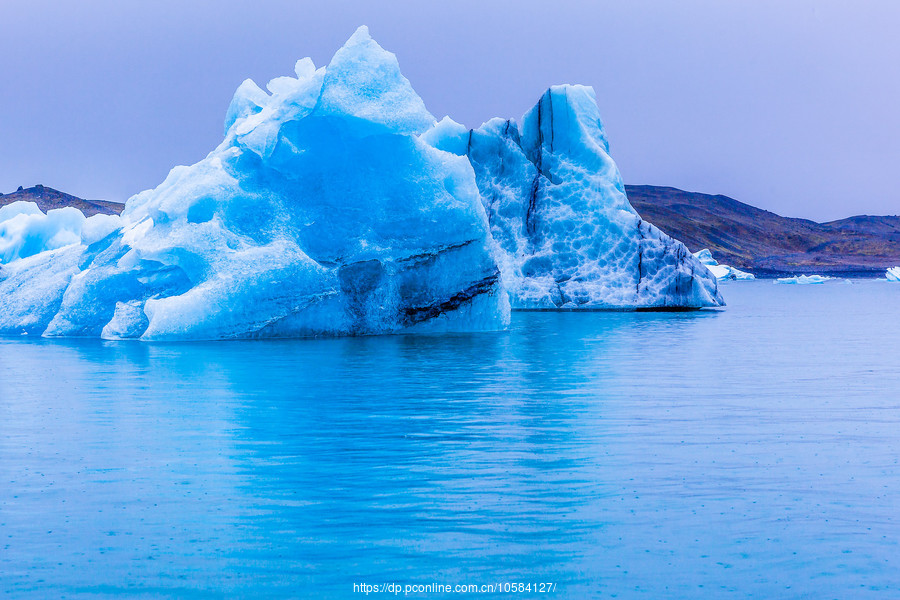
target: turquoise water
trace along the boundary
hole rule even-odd
[[[511,331],[497,334],[228,343],[158,344],[80,340],[0,339],[0,587],[5,597],[360,597],[353,584],[553,582],[557,590],[542,597],[695,598],[882,598],[900,595],[900,285],[865,280],[852,285],[778,286],[766,281],[723,285],[727,310],[690,313],[515,313]]]

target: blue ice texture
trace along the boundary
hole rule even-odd
[[[294,76],[274,78],[264,90],[248,79],[239,86],[226,113],[224,142],[193,166],[176,166],[159,186],[130,198],[121,216],[85,216],[71,207],[43,213],[35,204],[19,202],[0,208],[0,334],[156,340],[253,338],[497,330],[507,327],[510,308],[566,309],[721,306],[715,278],[683,245],[641,219],[628,203],[617,168],[612,160],[591,88],[563,85],[549,89],[521,123],[494,119],[473,132],[447,119],[437,123],[401,72],[396,57],[379,46],[362,26],[322,69],[307,58],[296,62]]]
[[[697,308],[724,305],[714,276],[680,243],[640,217],[628,202],[621,176],[609,153],[609,147],[592,88],[576,84],[550,87],[520,122],[495,118],[472,131],[446,117],[421,137],[440,149],[470,158],[497,249],[504,283],[514,309],[546,309]]]

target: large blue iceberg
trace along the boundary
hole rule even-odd
[[[470,158],[498,250],[503,280],[514,308],[551,309],[655,308],[697,308],[722,305],[715,278],[686,247],[640,217],[627,200],[622,179],[611,156],[592,88],[583,86],[566,85],[549,88],[519,124],[511,120],[493,119],[472,131],[446,118],[422,136],[436,147]]]
[[[639,218],[629,205],[607,146],[591,90],[567,86],[551,89],[519,127],[497,119],[472,132],[447,120],[438,124],[400,71],[395,56],[377,45],[362,26],[324,68],[316,69],[309,58],[296,62],[296,77],[278,77],[267,84],[268,93],[249,80],[240,85],[227,111],[224,142],[197,165],[174,168],[163,183],[130,199],[120,217],[85,217],[73,209],[43,213],[36,206],[17,203],[0,211],[0,334],[156,339],[212,339],[372,334],[397,332],[497,330],[508,325],[510,305],[523,308],[696,307],[721,305],[713,276],[681,245]]]
[[[508,325],[508,300],[502,289],[486,217],[468,160],[437,150],[416,137],[435,122],[400,71],[395,57],[378,46],[361,27],[325,68],[316,70],[309,58],[297,62],[296,77],[279,77],[268,84],[269,95],[248,80],[240,86],[227,112],[225,141],[202,161],[190,167],[176,167],[159,187],[130,198],[121,217],[120,227],[100,240],[90,239],[5,264],[0,275],[0,331],[7,333],[154,339],[206,339],[500,329]]]

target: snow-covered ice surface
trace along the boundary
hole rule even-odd
[[[814,275],[803,275],[776,279],[774,283],[779,284],[822,284],[833,279],[832,277],[813,274]]]
[[[395,56],[379,47],[361,27],[325,68],[316,69],[309,58],[296,63],[296,77],[279,77],[268,83],[268,94],[247,79],[237,90],[226,117],[226,140],[203,160],[191,167],[175,167],[159,187],[134,196],[106,232],[68,209],[43,214],[28,205],[3,208],[0,284],[0,333],[155,339],[206,339],[500,329],[508,325],[509,309],[492,248],[489,225],[468,160],[436,149],[416,137],[435,122],[400,70]]]
[[[739,280],[754,280],[757,278],[752,273],[746,272],[730,266],[719,264],[713,256],[709,249],[705,248],[693,254],[715,277],[718,281]]]
[[[888,281],[900,282],[900,266],[892,267],[887,270],[885,276]]]
[[[557,309],[704,307],[724,305],[715,278],[683,245],[641,218],[627,201],[621,176],[611,156],[592,88],[565,84],[548,89],[520,123],[496,118],[472,131],[446,117],[421,137],[438,148],[470,158],[500,256],[500,268],[513,308]]]

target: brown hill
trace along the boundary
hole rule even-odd
[[[120,214],[125,204],[115,202],[96,200],[85,200],[77,197],[39,184],[33,187],[25,189],[21,187],[15,192],[8,194],[0,194],[0,207],[18,201],[24,201],[35,202],[42,211],[47,212],[48,210],[66,207],[73,207],[78,209],[86,216],[92,216],[96,214]]]
[[[779,276],[785,274],[820,273],[871,276],[880,276],[889,267],[900,265],[900,216],[856,216],[826,223],[786,217],[748,205],[728,197],[690,192],[668,187],[627,185],[626,190],[630,202],[642,217],[684,243],[693,251],[708,247],[718,261],[764,276]]]

